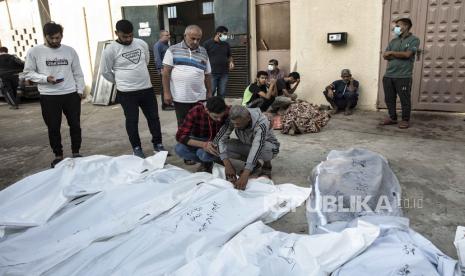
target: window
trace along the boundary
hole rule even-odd
[[[171,6],[169,7],[168,8],[168,19],[178,18],[177,17],[177,13],[176,6]]]
[[[202,2],[202,15],[205,15],[214,14],[214,2],[212,1]]]

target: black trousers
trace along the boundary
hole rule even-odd
[[[19,102],[19,100],[17,97],[17,92],[18,82],[19,84],[18,76],[14,75],[15,76],[2,76],[3,87],[1,88],[4,95],[5,99],[9,105],[14,106],[18,106]]]
[[[406,121],[410,121],[411,107],[411,90],[412,78],[393,78],[383,77],[383,83],[385,98],[385,102],[388,109],[389,117],[393,120],[397,120],[396,104],[397,96],[398,95],[401,103],[402,115],[402,120]]]
[[[79,153],[82,141],[80,124],[81,102],[80,95],[76,92],[63,95],[40,95],[40,102],[42,110],[42,114],[44,121],[48,128],[48,133],[50,145],[55,155],[58,156],[63,155],[63,147],[61,141],[61,135],[60,131],[62,119],[62,113],[64,114],[67,120],[70,130],[71,145],[72,153]]]
[[[151,141],[155,147],[158,144],[162,143],[161,127],[159,117],[156,97],[151,87],[143,90],[126,92],[117,91],[117,98],[123,109],[126,121],[126,129],[132,148],[141,147],[141,143],[138,129],[139,117],[139,108],[141,109],[146,119],[152,137]]]
[[[184,120],[188,113],[190,109],[194,107],[197,103],[186,103],[174,102],[174,106],[177,120],[177,123],[178,127],[182,125],[184,121]]]

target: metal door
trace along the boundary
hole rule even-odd
[[[415,109],[422,110],[432,110],[465,112],[465,65],[465,1],[461,0],[448,1],[430,0],[422,2],[428,6],[422,8],[422,17],[426,17],[423,44],[423,60],[421,74],[415,81],[419,82],[418,90],[413,93]]]
[[[148,44],[150,52],[150,61],[148,66],[151,80],[153,86],[156,93],[161,93],[161,79],[156,70],[155,66],[153,50],[153,45],[158,41],[159,37],[160,28],[158,16],[158,6],[126,6],[122,8],[122,12],[123,18],[132,22],[134,26],[134,37],[139,38],[143,40]]]
[[[384,11],[382,45],[382,52],[393,37],[391,29],[393,20],[403,17],[411,17],[413,24],[412,33],[420,38],[420,48],[421,52],[416,58],[413,77],[412,90],[412,105],[414,110],[428,110],[465,112],[465,2],[461,0],[450,1],[446,0],[386,0],[384,4]],[[385,71],[387,62],[381,58],[380,79],[378,98],[378,107],[385,108],[383,87],[381,81]]]
[[[275,59],[279,61],[279,68],[287,74],[293,70],[290,65],[290,1],[274,0],[263,0],[257,1],[256,10],[257,40],[257,70],[267,70],[268,61],[271,59]],[[279,17],[279,21],[275,19]]]
[[[249,85],[249,57],[248,34],[248,0],[215,0],[214,5],[215,16],[214,14],[215,27],[222,26],[226,26],[229,31],[230,38],[227,42],[231,45],[231,50],[235,65],[235,69],[229,73],[226,97],[242,97],[244,90]]]

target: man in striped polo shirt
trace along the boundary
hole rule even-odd
[[[190,25],[185,30],[183,41],[170,47],[166,52],[163,61],[163,71],[162,75],[165,104],[169,104],[174,103],[178,127],[183,123],[184,119],[191,108],[199,101],[204,101],[212,96],[211,83],[211,69],[207,51],[199,45],[202,36],[202,32],[201,28],[195,25]]]

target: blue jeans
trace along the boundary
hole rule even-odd
[[[185,160],[192,160],[198,162],[214,162],[215,160],[219,160],[219,158],[203,150],[204,149],[188,146],[184,144],[179,143],[175,145],[175,150],[176,154]]]
[[[212,95],[215,96],[220,96],[223,98],[225,97],[226,93],[226,88],[228,80],[228,75],[227,73],[223,74],[220,74],[212,73]]]

